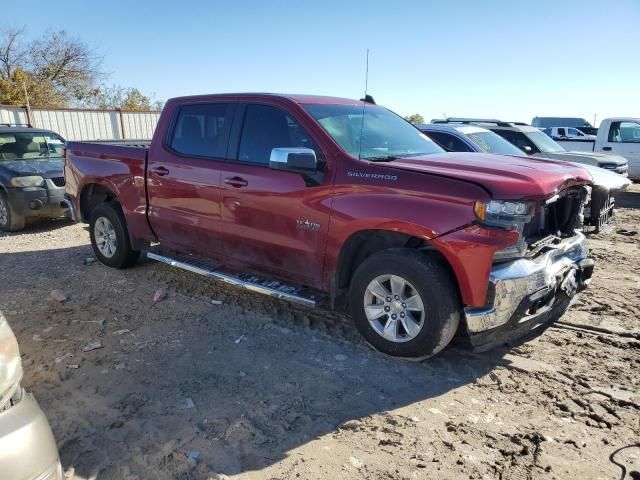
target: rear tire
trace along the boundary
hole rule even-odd
[[[24,229],[26,221],[26,217],[15,213],[12,209],[7,196],[4,191],[0,191],[0,231],[10,231],[12,232]]]
[[[357,328],[370,345],[388,355],[413,358],[427,358],[436,354],[447,346],[457,331],[461,314],[461,304],[457,287],[450,271],[439,259],[411,249],[391,249],[367,258],[358,268],[353,276],[349,293],[350,310]]]
[[[119,269],[126,268],[136,263],[139,257],[140,252],[132,248],[128,232],[125,218],[120,205],[116,202],[111,201],[106,203],[101,204],[94,208],[91,214],[89,229],[92,247],[97,258],[104,264],[110,267]]]

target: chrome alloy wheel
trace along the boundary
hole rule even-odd
[[[397,343],[407,342],[415,338],[421,331],[425,323],[425,309],[421,296],[413,286],[400,275],[379,275],[371,281],[365,290],[364,301],[364,308],[366,316],[372,328],[386,340]]]
[[[117,244],[116,232],[111,222],[106,217],[99,217],[95,223],[94,230],[94,235],[97,248],[104,257],[109,258],[113,257],[116,252]]]
[[[0,197],[0,225],[7,225],[9,213],[8,212],[8,207],[4,199]]]

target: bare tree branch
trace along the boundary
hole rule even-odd
[[[23,45],[20,37],[24,34],[25,28],[8,27],[0,30],[0,79],[4,80],[9,79],[16,68],[23,68],[27,55],[27,50]]]

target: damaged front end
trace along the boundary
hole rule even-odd
[[[593,272],[594,262],[589,258],[585,236],[577,230],[582,225],[584,204],[589,201],[589,187],[579,186],[567,189],[543,202],[527,204],[527,209],[520,208],[521,215],[502,215],[503,226],[510,221],[509,229],[517,229],[520,237],[515,244],[495,254],[493,266],[490,273],[486,305],[482,307],[467,307],[464,312],[468,334],[473,347],[477,350],[486,350],[496,345],[523,335],[539,326],[554,320],[565,311],[574,295],[588,286]]]

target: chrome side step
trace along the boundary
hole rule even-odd
[[[185,270],[201,275],[219,280],[232,285],[241,287],[251,291],[300,304],[310,307],[315,307],[316,303],[314,299],[302,296],[288,291],[284,291],[273,287],[250,281],[246,281],[234,276],[216,271],[208,267],[196,265],[197,260],[192,263],[186,261],[173,258],[154,252],[149,251],[145,253],[148,258]]]

